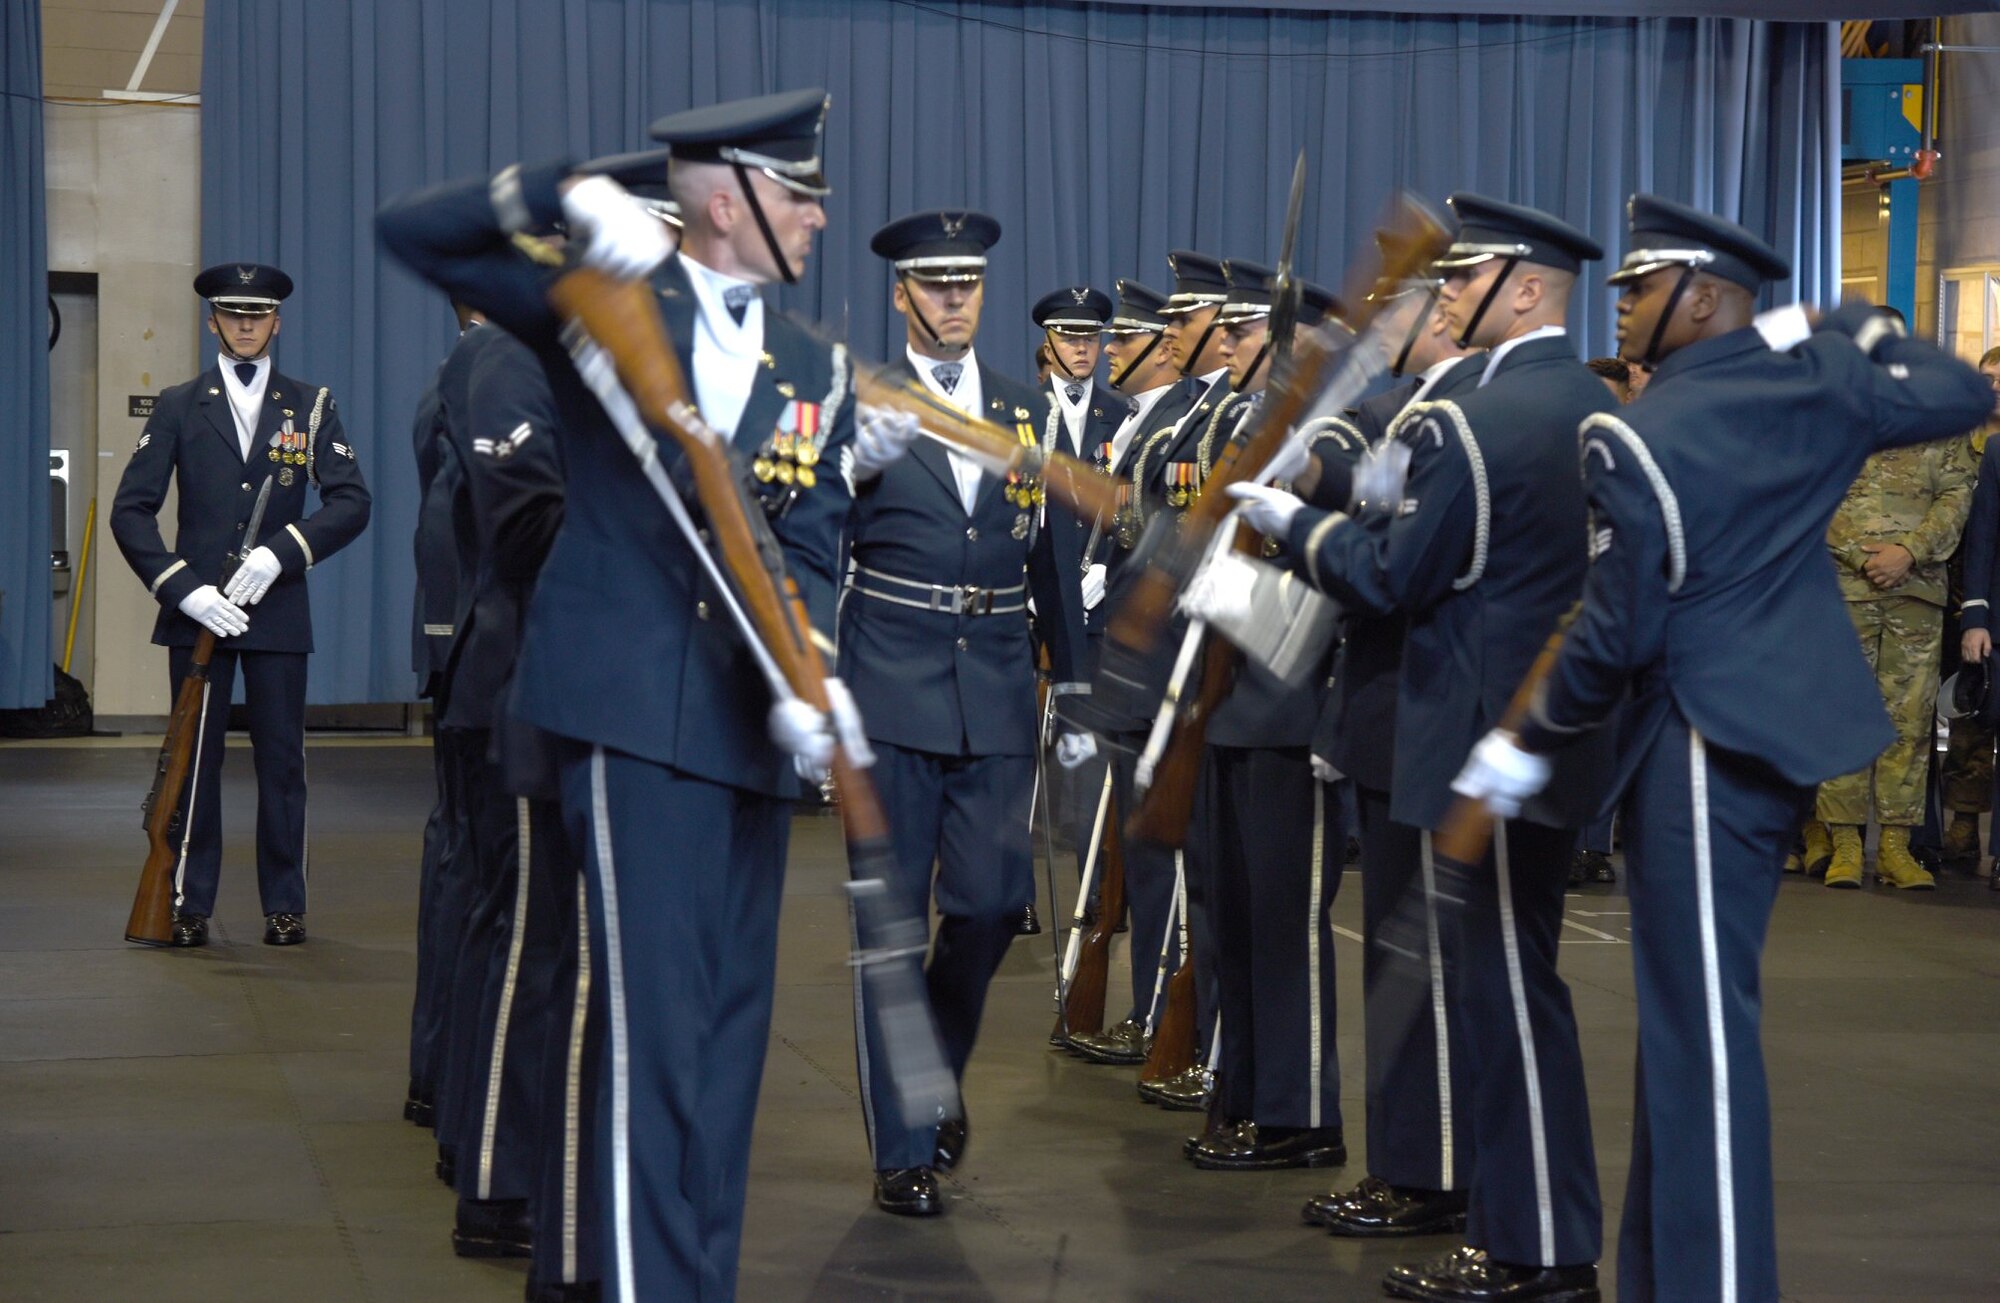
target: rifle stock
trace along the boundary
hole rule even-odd
[[[1117,835],[1116,800],[1114,795],[1103,848],[1104,872],[1096,921],[1082,942],[1077,963],[1067,990],[1062,1023],[1071,1035],[1100,1033],[1103,1029],[1111,939],[1125,911],[1124,872],[1121,841]]]
[[[177,833],[181,828],[180,800],[191,764],[192,751],[201,726],[210,663],[217,637],[204,628],[193,649],[189,671],[179,686],[169,725],[159,753],[153,785],[142,803],[143,825],[148,837],[148,849],[125,930],[125,940],[140,945],[163,946],[171,942],[174,870],[178,860]]]
[[[1179,1075],[1197,1064],[1195,975],[1191,955],[1186,955],[1170,979],[1165,1002],[1147,1057],[1137,1077],[1142,1082],[1166,1080]]]
[[[1492,836],[1493,818],[1482,801],[1458,795],[1454,800],[1434,840],[1434,851],[1439,857],[1470,866],[1483,861]],[[1551,635],[1510,699],[1497,728],[1516,734],[1526,721],[1536,695],[1555,666],[1567,631],[1566,620]]]

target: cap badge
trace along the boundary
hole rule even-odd
[[[960,236],[968,218],[969,214],[962,214],[955,218],[947,214],[940,214],[940,219],[945,237],[953,240]]]
[[[1086,302],[1089,292],[1087,287],[1073,288],[1070,292],[1075,303],[1080,306]]]
[[[235,270],[240,284],[249,285],[254,281],[256,273],[254,268],[250,267],[238,266]]]

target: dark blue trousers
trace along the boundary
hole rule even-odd
[[[1583,1069],[1568,988],[1556,971],[1566,876],[1577,833],[1515,820],[1496,825],[1493,846],[1481,866],[1440,874],[1439,895],[1447,905],[1458,957],[1451,1005],[1467,1052],[1476,1161],[1470,1173],[1467,1242],[1501,1262],[1524,1265],[1575,1265],[1595,1262],[1602,1251],[1602,1218]]]
[[[176,879],[177,908],[184,913],[212,916],[219,884],[222,852],[220,780],[234,678],[241,668],[258,794],[256,860],[262,913],[305,913],[307,904],[306,783],[303,716],[307,674],[306,653],[234,652],[219,643],[209,665],[209,696],[198,739],[193,777],[182,793],[182,825],[186,833]],[[170,693],[176,696],[192,659],[192,647],[169,647]]]
[[[1433,863],[1426,862],[1423,833],[1389,819],[1390,794],[1354,784],[1360,830],[1364,941],[1362,968],[1367,1076],[1366,1099],[1367,1157],[1370,1174],[1399,1187],[1435,1190],[1462,1189],[1473,1166],[1466,1049],[1450,1014],[1449,986],[1458,976],[1447,964]]]
[[[590,913],[582,866],[583,824],[570,825],[558,802],[534,800],[529,811],[536,848],[528,866],[536,881],[531,899],[548,899],[555,932],[555,952],[547,986],[548,1013],[543,1040],[539,1171],[533,1201],[535,1255],[529,1275],[535,1283],[570,1284],[601,1281],[600,1240],[603,1234],[593,1143],[605,1014],[605,986],[590,966]]]
[[[573,742],[564,749],[561,785],[565,820],[582,832],[589,892],[591,981],[605,983],[606,1024],[598,1093],[596,1136],[605,1298],[620,1303],[731,1299],[735,1292],[751,1135],[771,1017],[778,924],[792,803],[692,777],[665,765]]]
[[[509,794],[487,755],[487,730],[466,730],[465,804],[472,870],[465,935],[457,958],[455,1005],[467,1013],[452,1028],[457,1094],[453,1130],[447,1139],[456,1157],[456,1189],[461,1197],[478,1200],[527,1199],[533,1192],[540,1158],[539,1128],[543,1112],[542,1073],[549,1007],[549,980],[556,961],[558,903],[550,876],[533,871],[532,860],[549,852],[539,845],[529,801]]]
[[[439,974],[436,943],[432,933],[438,924],[437,894],[443,861],[452,851],[456,835],[455,813],[448,800],[447,761],[449,748],[433,737],[433,765],[437,797],[424,829],[419,878],[417,935],[417,970],[411,1022],[410,1063],[410,1091],[413,1096],[430,1102],[435,1099],[437,1067],[436,1056],[440,1038],[444,1001],[438,996]]]
[[[1164,1005],[1165,993],[1160,977],[1163,948],[1165,973],[1169,979],[1180,965],[1180,924],[1173,917],[1178,885],[1177,863],[1180,857],[1174,850],[1127,836],[1121,842],[1126,901],[1129,909],[1132,1001],[1127,1018],[1145,1024],[1155,1021]],[[1134,789],[1135,752],[1115,750],[1111,764],[1116,815],[1122,824],[1136,808]],[[1118,832],[1107,818],[1106,838]]]
[[[470,1052],[463,1035],[474,1017],[476,986],[461,994],[460,955],[468,936],[477,876],[466,789],[477,762],[483,733],[439,727],[433,740],[444,790],[442,801],[447,825],[442,850],[435,864],[420,944],[430,948],[432,976],[429,999],[433,1022],[431,1061],[434,1107],[434,1133],[441,1147],[451,1150],[460,1129]]]
[[[1341,1127],[1330,907],[1340,884],[1345,839],[1337,796],[1313,776],[1306,747],[1275,749],[1208,746],[1197,796],[1211,872],[1209,904],[1220,1015],[1218,1079],[1223,1116],[1256,1121],[1262,1127]]]
[[[1632,1159],[1619,1244],[1619,1297],[1631,1300],[1774,1300],[1778,1297],[1769,1101],[1760,1037],[1760,961],[1785,855],[1813,796],[1750,757],[1710,747],[1672,710],[1645,751],[1623,806],[1639,1020],[1639,1047]]]
[[[975,1041],[989,983],[1008,951],[1017,919],[1032,895],[1032,859],[1026,814],[1035,777],[1033,756],[946,756],[875,742],[876,763],[872,772],[891,825],[896,879],[888,885],[900,910],[925,918],[934,901],[939,918],[925,971],[927,992],[948,1062],[961,1081]],[[935,1124],[912,1129],[904,1124],[892,1083],[872,1066],[884,1062],[881,1026],[856,979],[857,1056],[864,1116],[877,1171],[929,1166],[935,1150]]]

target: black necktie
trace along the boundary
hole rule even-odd
[[[242,385],[247,389],[252,387],[256,379],[257,369],[253,363],[245,362],[239,362],[234,365],[234,369]]]
[[[1085,387],[1080,383],[1071,383],[1065,386],[1065,390],[1069,403],[1075,404],[1081,401]]]
[[[747,285],[735,285],[724,288],[723,299],[725,306],[739,326],[743,324],[748,307],[754,295],[754,289]]]
[[[963,364],[958,362],[942,362],[935,365],[933,372],[934,377],[947,394],[954,392],[963,370]]]

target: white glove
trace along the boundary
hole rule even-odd
[[[1108,572],[1107,566],[1103,564],[1092,564],[1085,569],[1082,578],[1081,588],[1083,605],[1086,610],[1093,609],[1101,603],[1106,595]]]
[[[1286,439],[1268,465],[1268,474],[1264,477],[1267,482],[1288,482],[1296,478],[1311,460],[1311,455],[1304,441],[1289,433]]]
[[[797,697],[774,703],[767,721],[773,743],[794,756],[794,768],[802,780],[816,784],[823,780],[830,769],[837,743],[857,767],[868,767],[874,762],[853,697],[840,679],[831,676],[824,680],[832,712],[832,719]]]
[[[1292,521],[1304,504],[1298,497],[1284,490],[1267,485],[1240,483],[1229,485],[1228,494],[1244,504],[1241,513],[1242,519],[1258,532],[1271,537],[1282,538],[1288,533]]]
[[[1222,627],[1239,627],[1250,619],[1252,594],[1256,580],[1256,569],[1234,551],[1217,554],[1190,581],[1180,598],[1180,610],[1189,617]]]
[[[258,604],[281,572],[281,562],[268,547],[260,545],[254,548],[241,564],[224,589],[222,595],[242,608]]]
[[[1330,761],[1314,753],[1310,758],[1310,762],[1313,775],[1316,780],[1325,783],[1333,783],[1341,780],[1344,776]]]
[[[1073,770],[1095,756],[1098,750],[1095,736],[1089,733],[1075,732],[1065,732],[1058,738],[1055,750],[1057,762],[1064,770]]]
[[[834,728],[841,747],[850,762],[857,768],[868,768],[874,764],[875,758],[869,745],[858,707],[843,680],[836,676],[829,676],[823,680],[833,715]]]
[[[241,635],[249,629],[250,619],[248,613],[232,603],[212,585],[204,585],[189,593],[179,604],[179,610],[220,638]]]
[[[1551,766],[1545,757],[1522,750],[1512,734],[1496,729],[1487,733],[1476,745],[1458,776],[1451,785],[1454,792],[1483,802],[1491,813],[1500,818],[1513,818],[1519,814],[1523,804],[1542,790],[1549,781]]]
[[[920,432],[920,421],[914,414],[863,403],[858,405],[852,467],[855,481],[873,478],[900,458]]]
[[[642,208],[629,193],[607,176],[589,176],[568,187],[562,195],[562,205],[571,238],[581,244],[581,262],[624,280],[635,280],[645,277],[674,252],[675,244],[667,226]]]
[[[1354,468],[1349,506],[1351,510],[1358,510],[1365,505],[1380,512],[1393,512],[1402,501],[1411,460],[1411,450],[1408,444],[1397,438],[1380,442],[1366,451]]]

